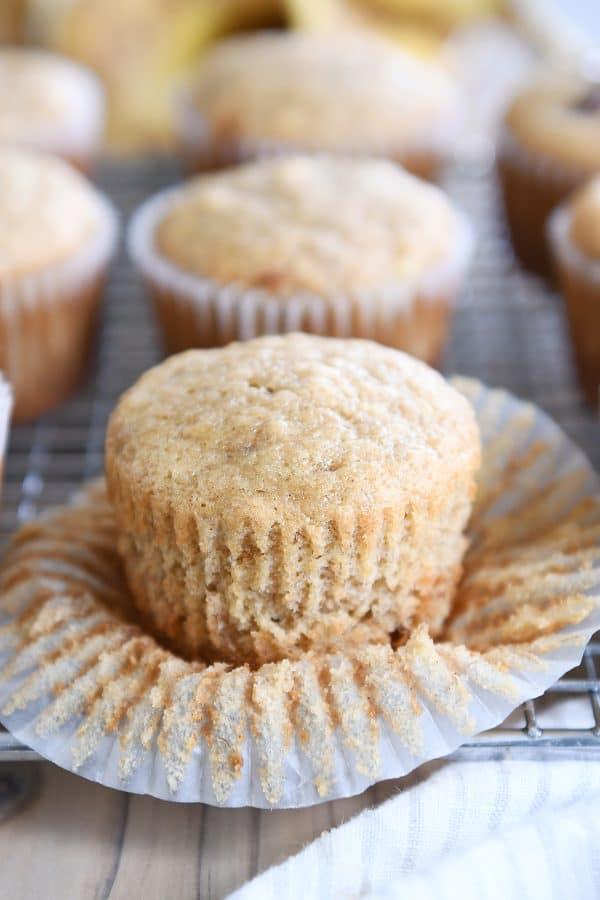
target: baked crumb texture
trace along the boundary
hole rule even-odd
[[[417,627],[403,645],[338,646],[336,651],[306,654],[258,667],[188,662],[165,649],[139,626],[116,548],[116,523],[102,483],[84,491],[75,502],[18,531],[0,569],[0,714],[2,721],[46,756],[101,783],[169,798],[228,805],[297,806],[358,792],[377,779],[401,776],[428,759],[453,750],[467,736],[501,722],[519,702],[539,694],[579,660],[586,642],[599,625],[600,565],[600,497],[597,479],[583,457],[547,418],[530,405],[462,379],[456,384],[474,403],[483,437],[483,458],[463,579],[441,640],[433,640],[426,626]]]
[[[121,399],[108,427],[106,454],[107,481],[120,532],[119,544],[134,597],[150,628],[185,657],[257,665],[350,641],[356,645],[388,641],[393,631],[401,641],[405,631],[424,621],[437,634],[449,610],[466,544],[463,532],[471,509],[480,454],[478,430],[470,404],[439,375],[413,358],[368,342],[347,342],[302,335],[264,338],[211,351],[188,351],[151,370]]]

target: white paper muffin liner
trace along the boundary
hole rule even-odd
[[[37,49],[24,51],[20,49],[19,54],[28,53],[34,56],[42,56],[55,61],[63,70],[65,89],[64,93],[65,103],[68,107],[68,115],[55,122],[42,123],[38,120],[28,136],[24,135],[22,140],[13,142],[26,148],[54,154],[62,157],[84,169],[88,169],[102,146],[104,134],[106,113],[106,102],[104,89],[100,78],[88,68],[62,56]]]
[[[127,242],[132,260],[155,298],[164,297],[171,316],[176,316],[184,323],[194,322],[197,332],[212,335],[214,343],[227,343],[234,340],[246,340],[263,335],[302,330],[324,335],[343,337],[357,336],[379,340],[386,334],[392,334],[398,320],[409,319],[417,302],[451,306],[461,290],[473,256],[475,241],[473,229],[468,219],[462,212],[455,210],[455,228],[449,239],[446,258],[430,268],[419,278],[380,290],[328,297],[307,292],[288,297],[280,297],[263,289],[252,289],[238,283],[224,284],[186,272],[158,252],[155,240],[155,230],[168,212],[185,194],[187,189],[184,184],[159,193],[141,205],[130,221]]]
[[[312,144],[245,135],[226,136],[217,132],[208,118],[197,107],[188,87],[184,86],[175,93],[173,100],[173,112],[177,139],[183,153],[190,161],[193,167],[211,169],[241,164],[253,160],[299,153],[321,154],[326,152],[332,155],[381,157],[403,163],[412,161],[424,165],[428,177],[436,174],[437,170],[456,153],[464,114],[464,105],[457,94],[444,113],[440,113],[437,120],[424,129],[420,135],[395,143],[383,141],[378,145],[369,143],[367,147],[360,136],[360,123],[357,124],[357,138],[355,142],[346,142],[337,147],[317,146]]]
[[[572,240],[570,234],[572,219],[572,212],[569,204],[563,204],[554,211],[547,223],[547,237],[554,257],[561,265],[578,273],[591,283],[600,286],[600,260],[592,258],[581,251]]]
[[[258,669],[188,663],[166,651],[129,619],[132,609],[115,548],[114,522],[102,483],[87,488],[73,503],[18,531],[0,569],[0,720],[16,737],[59,765],[104,785],[172,800],[231,806],[298,807],[358,793],[376,781],[402,776],[427,760],[450,753],[469,736],[500,723],[522,701],[537,696],[580,660],[587,640],[600,625],[600,483],[587,461],[550,419],[533,406],[470,380],[458,379],[453,383],[473,402],[483,436],[483,462],[463,580],[443,641],[434,642],[423,625],[398,649],[381,645],[265,665]]]
[[[52,375],[52,368],[64,363],[68,365],[69,349],[64,341],[70,335],[68,318],[90,293],[97,290],[115,252],[119,231],[118,215],[110,202],[96,191],[97,226],[94,233],[86,238],[79,249],[60,261],[0,283],[0,320],[2,369],[13,387],[17,415],[22,399],[35,393],[36,384],[43,385],[45,379]],[[78,348],[72,348],[76,357]],[[62,317],[67,313],[67,321]]]

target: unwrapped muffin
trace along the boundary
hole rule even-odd
[[[498,151],[498,167],[508,225],[515,253],[525,267],[545,276],[553,274],[546,239],[545,226],[551,211],[576,188],[600,169],[600,87],[574,77],[555,77],[535,82],[519,93],[508,109]]]
[[[549,222],[550,245],[561,288],[564,296],[576,364],[583,389],[591,404],[600,412],[600,174],[578,190],[572,198],[556,210]]]
[[[405,354],[364,341],[343,341],[300,335],[266,338],[209,351],[191,351],[172,358],[145,374],[122,398],[109,423],[106,448],[107,485],[120,533],[119,546],[134,599],[148,626],[170,646],[189,658],[259,663],[346,643],[401,643],[409,629],[424,621],[437,634],[450,608],[466,544],[463,531],[471,509],[480,454],[478,431],[470,404],[437,373]]]
[[[432,176],[453,147],[458,115],[458,93],[451,72],[441,65],[404,52],[385,40],[358,34],[318,35],[312,33],[267,33],[227,40],[206,54],[188,88],[183,93],[177,108],[181,144],[192,170],[218,168],[259,156],[298,150],[342,154],[379,155],[393,159],[420,176]]]
[[[89,362],[90,348],[103,281],[113,252],[117,233],[116,216],[107,201],[72,167],[54,157],[17,150],[0,149],[0,368],[14,387],[15,419],[21,421],[32,418],[65,399],[78,384]]]
[[[0,145],[8,145],[49,152],[60,156],[83,170],[89,170],[101,147],[104,127],[104,95],[99,80],[88,70],[62,57],[39,50],[5,47],[0,49]]]
[[[165,191],[143,205],[132,221],[129,239],[130,251],[150,290],[169,351],[219,345],[264,334],[299,330],[331,336],[368,338],[399,348],[433,363],[439,359],[455,298],[461,289],[472,251],[471,228],[442,191],[409,175],[388,161],[304,155],[259,161],[233,170],[201,176],[180,187]]]

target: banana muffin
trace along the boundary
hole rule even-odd
[[[514,99],[506,114],[498,151],[498,168],[508,226],[516,255],[526,268],[548,277],[553,274],[544,227],[550,214],[575,188],[600,171],[600,85],[588,83],[579,78],[563,76],[539,80],[526,88]]]
[[[221,349],[187,351],[148,371],[121,399],[109,422],[106,447],[107,484],[119,531],[119,546],[134,599],[146,622],[168,645],[189,658],[257,664],[348,642],[396,642],[420,622],[438,634],[450,608],[466,544],[464,530],[471,508],[480,456],[479,434],[470,404],[437,373],[403,353],[365,341],[345,341],[298,334],[263,338]]]
[[[103,282],[114,248],[117,231],[116,216],[107,201],[72,167],[55,157],[20,150],[0,149],[0,369],[12,384],[15,400],[15,421],[30,419],[65,399],[77,385],[89,361],[90,348]]]
[[[600,174],[579,189],[575,195],[553,213],[549,226],[550,246],[560,285],[565,301],[575,360],[582,387],[590,403],[600,412]]]
[[[4,47],[0,51],[0,145],[8,145],[48,152],[62,157],[83,170],[89,170],[101,146],[104,126],[104,94],[100,83],[95,75],[84,67],[62,57],[40,50]]]
[[[179,101],[177,118],[182,148],[193,171],[218,168],[267,154],[300,151],[386,156],[421,176],[432,177],[453,147],[459,112],[459,94],[450,69],[439,63],[404,52],[391,42],[372,36],[344,33],[333,36],[305,33],[266,32],[221,42],[204,56],[199,68]]]
[[[472,240],[468,222],[440,189],[418,179],[386,160],[365,160],[303,155],[254,162],[232,170],[200,176],[178,188],[165,191],[145,203],[134,217],[128,242],[134,260],[148,286],[170,352],[221,345],[266,334],[300,330],[335,337],[364,337],[402,349],[430,362],[439,360],[455,298],[461,289],[471,256]]]

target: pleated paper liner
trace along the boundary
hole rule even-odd
[[[514,251],[524,267],[553,280],[555,275],[546,238],[546,224],[553,210],[569,196],[577,186],[593,174],[582,168],[566,166],[526,147],[505,127],[500,134],[497,151],[498,173],[502,190],[504,208]]]
[[[256,670],[187,662],[166,651],[137,625],[115,548],[114,520],[101,482],[86,488],[73,503],[18,531],[0,569],[0,720],[17,738],[63,767],[108,786],[179,801],[199,801],[227,806],[298,807],[357,793],[378,780],[402,776],[425,761],[451,752],[467,737],[500,723],[521,701],[538,695],[580,660],[586,642],[600,625],[600,486],[589,464],[549,418],[531,405],[469,380],[458,379],[455,383],[473,402],[483,435],[484,459],[464,577],[443,641],[434,642],[421,626],[402,647],[374,646],[270,664]]]

